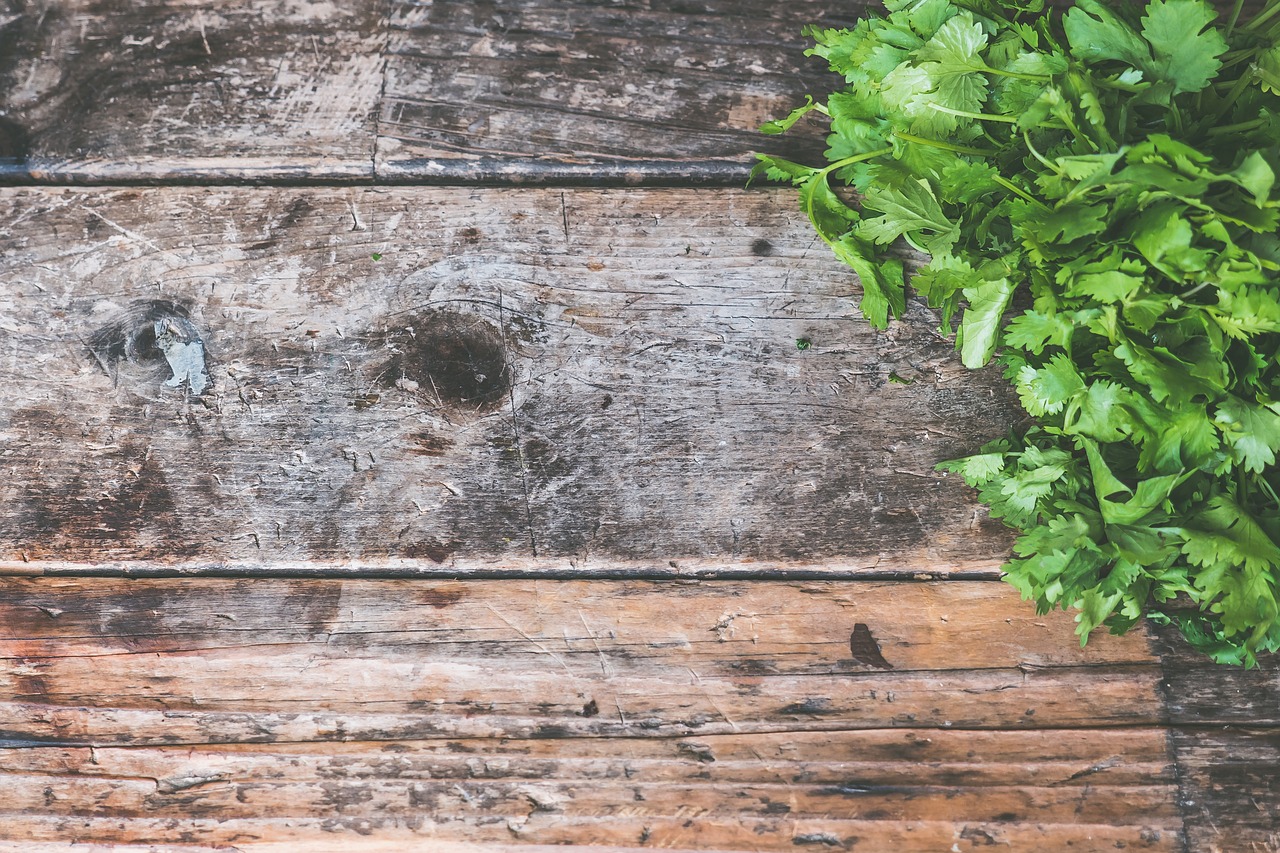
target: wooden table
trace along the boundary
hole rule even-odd
[[[870,331],[854,309],[857,281],[813,236],[785,188],[743,187],[754,149],[820,156],[821,126],[775,141],[752,129],[833,81],[803,50],[802,24],[848,25],[859,9],[805,0],[312,2],[304,0],[66,1],[0,9],[5,189],[0,189],[0,460],[0,849],[455,851],[569,849],[968,851],[973,850],[1279,850],[1280,668],[1273,658],[1251,672],[1208,665],[1165,630],[1076,642],[1070,614],[1038,615],[996,578],[1010,540],[963,485],[932,467],[1004,432],[1019,412],[998,375],[965,373],[921,304],[885,334]]]

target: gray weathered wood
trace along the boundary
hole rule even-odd
[[[720,850],[840,849],[930,851],[1006,845],[1014,849],[1182,850],[1176,781],[1160,722],[1159,669],[1142,636],[1096,636],[1085,651],[1074,643],[1069,615],[1034,616],[1000,583],[644,583],[640,582],[11,579],[0,581],[0,691],[0,735],[12,749],[0,749],[0,840],[229,844],[244,849],[320,849],[337,835],[358,852],[421,844],[550,845],[562,843]],[[874,665],[852,655],[851,635],[879,648]]]
[[[234,0],[227,2],[156,0],[115,4],[35,0],[0,18],[0,75],[8,154],[27,158],[12,171],[28,171],[40,179],[81,182],[160,180],[296,179],[347,180],[371,178],[376,116],[383,80],[388,8],[384,2],[294,3],[277,0]]]
[[[1188,645],[1174,627],[1153,628],[1154,642],[1166,668],[1165,683],[1166,700],[1172,721],[1197,725],[1229,724],[1251,726],[1280,726],[1280,656],[1267,654],[1260,657],[1258,666],[1252,669],[1217,664]]]
[[[1153,647],[1162,658],[1164,701],[1170,720],[1178,725],[1170,734],[1170,745],[1177,768],[1189,850],[1223,853],[1230,851],[1270,851],[1280,849],[1280,789],[1276,769],[1280,756],[1280,663],[1276,655],[1263,655],[1255,669],[1218,665],[1190,647],[1172,626],[1153,629]]]
[[[254,0],[109,4],[36,0],[0,17],[0,156],[3,174],[74,183],[272,181],[411,181],[704,182],[742,184],[756,149],[816,158],[822,149],[820,125],[780,141],[756,133],[759,123],[789,110],[806,92],[827,90],[833,78],[820,61],[803,57],[805,23],[849,24],[858,8],[836,12],[823,3],[712,2],[689,4],[513,0],[479,4],[454,0],[424,4],[376,0],[331,4]]]
[[[822,60],[803,56],[811,42],[800,33],[804,25],[851,26],[865,6],[859,3],[838,7],[809,0],[781,4],[758,0],[700,0],[692,3],[531,0],[495,3],[400,2],[393,9],[385,94],[379,118],[378,175],[385,180],[502,177],[513,180],[580,180],[603,177],[632,183],[653,180],[705,180],[742,182],[750,166],[749,153],[763,150],[819,159],[823,129],[815,121],[782,140],[757,134],[761,122],[786,115],[808,93],[822,95],[840,82]]]
[[[1198,728],[1190,730],[1174,730],[1173,737],[1189,849],[1209,853],[1228,853],[1232,851],[1272,851],[1280,849],[1280,777],[1276,774],[1280,759],[1280,729]]]
[[[856,279],[813,237],[787,192],[474,190],[174,190],[11,189],[0,194],[0,218],[8,235],[0,246],[0,374],[4,480],[0,484],[0,555],[8,572],[133,570],[491,572],[803,573],[995,571],[1009,540],[962,484],[932,471],[937,461],[970,451],[1007,429],[1016,411],[998,373],[966,373],[922,307],[887,332],[871,331],[855,311]]]

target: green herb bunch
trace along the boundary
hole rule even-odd
[[[954,334],[964,365],[978,369],[996,356],[1036,426],[944,466],[977,487],[992,513],[1020,533],[1005,577],[1041,610],[1076,607],[1081,641],[1099,624],[1122,633],[1143,617],[1176,622],[1190,642],[1219,661],[1254,665],[1257,653],[1280,649],[1280,473],[1275,460],[1280,448],[1280,192],[1280,0],[1269,0],[1246,22],[1238,5],[1223,24],[1202,0],[1154,0],[1146,5],[1112,9],[1094,0],[1079,0],[1066,12],[1033,0],[886,0],[887,16],[868,16],[850,30],[809,28],[815,54],[845,78],[843,89],[762,128],[781,134],[811,111],[830,117],[828,164],[818,169],[764,154],[752,175],[793,182],[817,233],[862,279],[861,312],[878,328],[904,312],[904,264],[888,250],[899,238],[930,257],[910,283],[940,314],[942,334]],[[852,206],[832,186],[853,187],[861,200]]]

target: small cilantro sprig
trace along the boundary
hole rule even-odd
[[[823,103],[813,99],[761,130],[781,134],[813,112],[830,119],[826,165],[817,168],[762,154],[753,175],[792,183],[817,233],[862,279],[861,312],[878,328],[904,313],[905,266],[889,247],[901,240],[930,257],[911,279],[972,369],[997,359],[1036,426],[943,466],[979,489],[992,514],[1020,532],[1005,577],[1040,609],[1075,608],[1081,642],[1100,624],[1120,634],[1144,617],[1177,624],[1191,643],[1220,661],[1254,665],[1257,654],[1280,649],[1280,258],[1280,0],[1269,0],[1246,22],[1241,0],[1223,24],[1202,0],[1153,0],[1142,9],[1079,0],[1067,11],[1045,8],[1042,0],[886,0],[887,16],[869,15],[850,30],[809,28],[813,49],[845,83]],[[851,186],[861,199],[852,207],[832,185]]]

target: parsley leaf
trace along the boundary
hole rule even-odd
[[[1140,9],[1087,0],[1050,12],[1034,0],[886,0],[887,15],[868,15],[850,30],[806,30],[844,85],[823,104],[810,99],[764,132],[792,131],[803,116],[829,115],[828,164],[818,168],[764,155],[752,174],[791,183],[817,232],[862,282],[861,312],[878,328],[904,313],[908,296],[902,261],[888,247],[901,242],[925,257],[909,283],[934,311],[970,369],[998,360],[1035,425],[939,468],[959,474],[1018,536],[1005,570],[1007,580],[1040,609],[1075,608],[1082,642],[1100,625],[1121,633],[1143,618],[1179,625],[1188,641],[1218,661],[1253,665],[1259,654],[1280,649],[1280,333],[1280,25],[1273,0],[1253,19],[1221,28],[1206,0],[1150,0]],[[1185,596],[1199,609],[1165,612],[1174,596]],[[851,185],[861,203],[847,204],[832,182]]]

